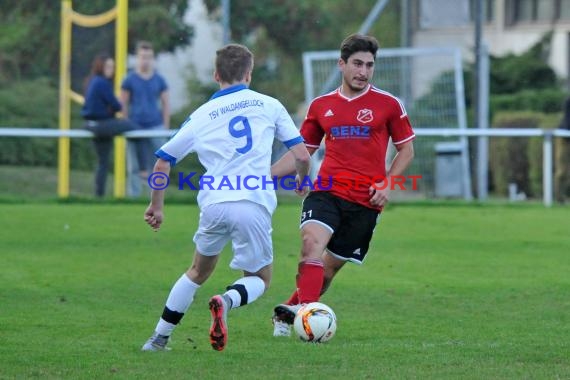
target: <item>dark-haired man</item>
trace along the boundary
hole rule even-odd
[[[302,238],[301,256],[296,279],[296,289],[288,301],[276,307],[274,315],[274,336],[290,336],[290,326],[300,305],[318,301],[321,295],[326,291],[334,277],[347,261],[361,264],[365,258],[380,212],[389,198],[392,178],[399,178],[412,160],[414,154],[412,141],[415,137],[402,102],[394,96],[369,84],[373,74],[378,43],[374,37],[356,34],[347,37],[341,44],[338,64],[342,75],[342,82],[339,88],[312,101],[300,131],[311,154],[317,150],[324,138],[326,148],[323,162],[319,172],[318,187],[307,196],[303,203],[300,225]],[[288,153],[272,166],[272,174],[281,177],[294,171],[293,157]],[[398,152],[387,171],[385,165],[386,153],[390,137]]]

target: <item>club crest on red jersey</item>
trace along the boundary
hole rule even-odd
[[[357,120],[362,123],[368,123],[372,121],[373,119],[373,114],[371,110],[369,109],[360,109],[357,116]]]

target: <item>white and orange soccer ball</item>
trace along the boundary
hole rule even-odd
[[[337,326],[336,315],[330,307],[320,302],[314,302],[305,305],[300,308],[297,313],[294,322],[294,329],[297,335],[301,340],[306,342],[321,343],[328,341],[334,336]]]

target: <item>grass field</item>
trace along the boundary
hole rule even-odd
[[[284,205],[277,210],[274,220],[275,270],[273,286],[257,303],[230,312],[228,349],[220,353],[210,349],[208,338],[209,316],[207,298],[223,290],[238,274],[228,269],[229,251],[225,251],[215,275],[197,294],[195,302],[174,335],[169,353],[142,353],[139,349],[152,331],[171,286],[189,263],[198,212],[195,205],[166,205],[166,222],[160,232],[154,234],[142,221],[143,204],[60,204],[58,203],[1,204],[0,275],[0,378],[60,379],[149,378],[191,379],[230,378],[460,379],[570,379],[570,209],[561,207],[548,210],[538,206],[391,205],[382,217],[366,264],[360,267],[352,265],[345,268],[322,301],[332,306],[338,317],[337,335],[326,345],[305,344],[293,338],[272,338],[271,307],[285,298],[292,290],[299,246],[297,224],[299,205]]]

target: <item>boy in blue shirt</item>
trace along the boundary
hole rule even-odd
[[[154,70],[154,51],[150,42],[142,41],[136,45],[136,63],[135,70],[129,73],[122,83],[121,97],[124,115],[143,129],[150,130],[160,130],[169,128],[170,110],[168,95],[168,87],[163,77]],[[149,138],[147,139],[133,139],[129,141],[128,160],[128,173],[127,194],[134,197],[141,196],[141,177],[146,178],[153,164],[154,157],[153,153],[165,142],[165,138]],[[137,157],[145,157],[139,161]]]

